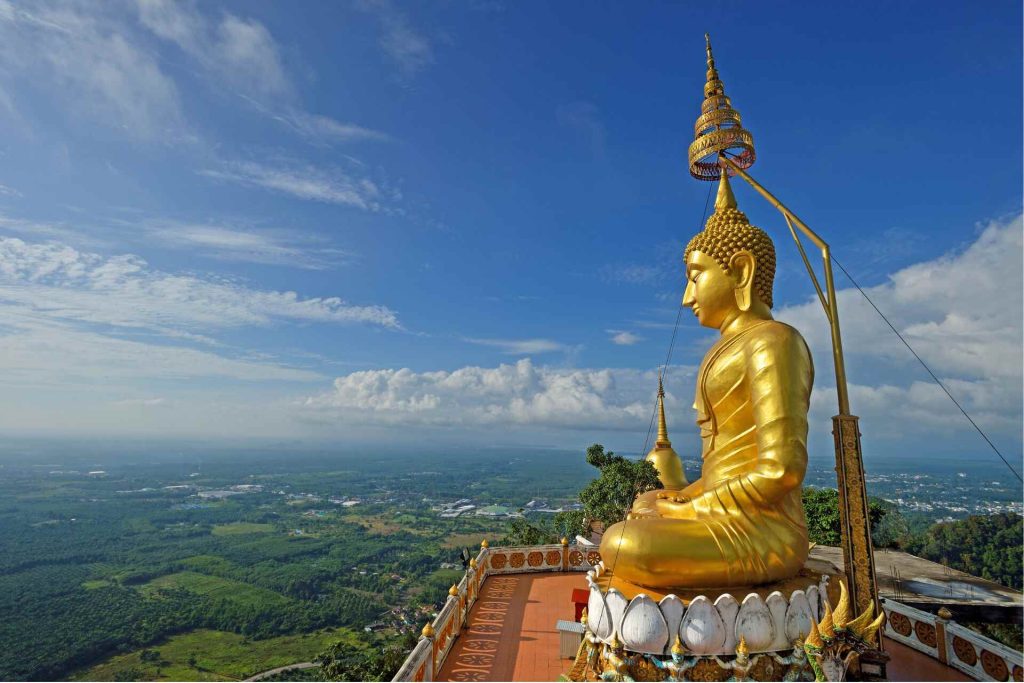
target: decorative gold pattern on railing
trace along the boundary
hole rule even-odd
[[[953,650],[959,660],[970,666],[975,666],[978,660],[976,651],[972,643],[958,636],[953,636]]]
[[[915,622],[914,631],[917,637],[921,642],[929,647],[937,647],[936,631],[934,625],[921,621]]]
[[[1009,670],[1003,658],[987,650],[983,650],[981,654],[981,661],[983,670],[996,681],[1005,681],[1009,676]]]

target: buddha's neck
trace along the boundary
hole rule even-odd
[[[753,325],[763,321],[773,319],[769,310],[765,307],[756,306],[747,311],[736,310],[728,315],[723,322],[719,329],[723,338],[730,337],[743,331]]]

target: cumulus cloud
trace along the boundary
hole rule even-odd
[[[152,268],[140,257],[129,254],[110,257],[82,251],[57,243],[29,243],[17,238],[0,237],[0,300],[10,306],[21,307],[52,319],[96,323],[129,328],[162,329],[217,329],[249,325],[265,325],[281,321],[307,321],[337,323],[364,323],[398,329],[399,323],[393,311],[378,305],[363,306],[351,305],[337,297],[303,298],[294,292],[257,290],[232,282],[163,272]]]
[[[187,138],[178,91],[173,81],[160,67],[155,57],[131,30],[101,6],[96,11],[84,12],[82,6],[70,3],[42,2],[18,6],[6,0],[0,0],[0,84],[8,86],[20,81],[41,89],[75,112],[113,126],[136,138],[162,140]]]
[[[1022,270],[1022,217],[985,224],[970,245],[936,259],[907,267],[892,274],[886,282],[864,290],[978,422],[993,427],[1020,433],[1022,361]],[[909,428],[959,427],[966,424],[956,408],[930,379],[914,358],[855,289],[841,289],[837,296],[845,353],[850,365],[864,369],[862,378],[851,373],[851,401],[855,412],[873,413],[877,422]],[[802,330],[819,365],[817,405],[834,412],[834,389],[826,388],[831,382],[831,349],[828,328],[817,300],[783,309],[775,316]],[[886,380],[874,385],[863,380],[887,375]],[[831,390],[832,403],[821,403]]]
[[[476,427],[489,425],[581,429],[596,427],[604,429],[645,429],[650,419],[657,385],[657,371],[606,369],[561,369],[535,365],[530,359],[523,359],[513,364],[502,364],[495,368],[465,367],[453,371],[415,372],[409,369],[360,371],[335,379],[333,391],[307,398],[301,406],[307,411],[344,422],[364,424],[407,424]],[[665,378],[669,386],[678,385],[693,374],[693,368],[673,367]],[[677,405],[675,396],[667,396],[670,405]]]
[[[239,184],[264,188],[305,200],[350,206],[369,211],[381,210],[382,191],[375,182],[365,177],[361,178],[340,169],[322,169],[310,165],[294,164],[271,166],[253,162],[225,163],[221,168],[200,170],[202,175]]]
[[[630,331],[616,330],[605,330],[610,336],[610,340],[613,344],[625,346],[633,345],[643,340],[644,338]]]
[[[569,350],[566,345],[547,339],[524,339],[520,340],[467,338],[464,340],[470,343],[498,348],[504,353],[511,355],[528,355],[542,353]]]

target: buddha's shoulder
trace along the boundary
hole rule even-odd
[[[762,322],[748,329],[744,336],[744,346],[752,349],[769,350],[773,348],[797,350],[804,353],[807,348],[805,340],[797,329],[785,323],[773,319]]]

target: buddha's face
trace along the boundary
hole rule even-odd
[[[735,293],[736,284],[733,278],[719,265],[715,259],[702,252],[693,250],[687,259],[687,282],[682,303],[692,309],[701,325],[711,328],[720,329],[728,317],[737,310]]]

